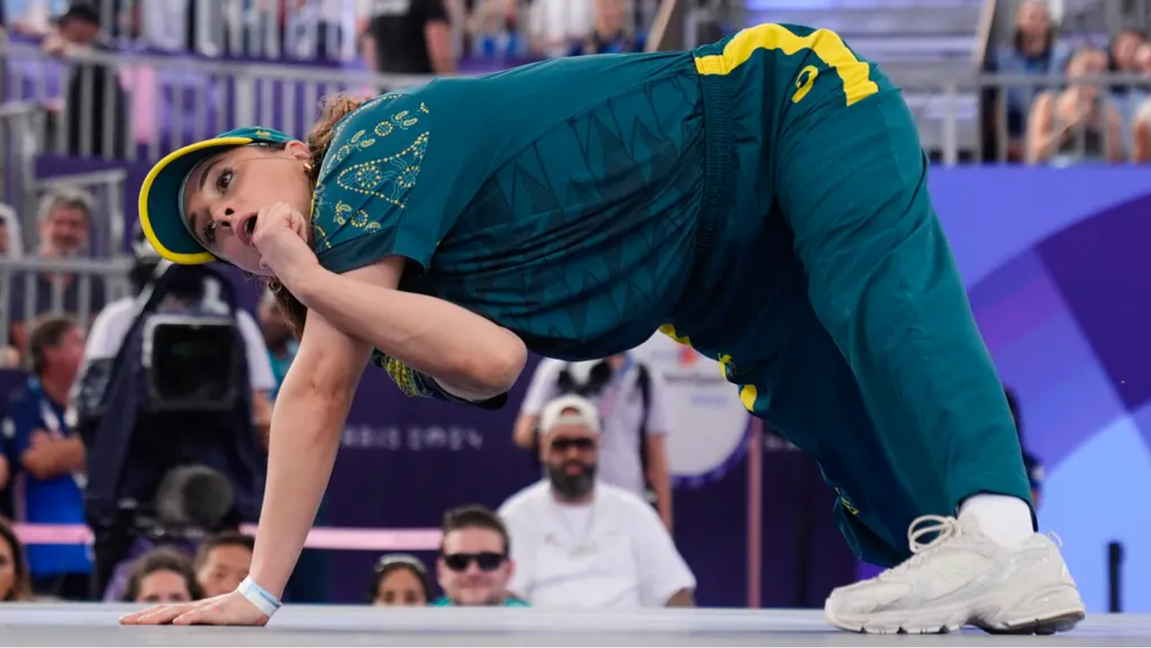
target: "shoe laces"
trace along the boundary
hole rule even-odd
[[[909,528],[908,534],[909,546],[913,556],[895,569],[900,572],[919,563],[928,551],[941,545],[950,539],[960,535],[962,528],[960,523],[956,518],[933,515],[925,515],[914,520]],[[933,535],[935,536],[925,543],[922,538]]]

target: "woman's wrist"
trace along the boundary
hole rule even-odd
[[[317,284],[322,281],[323,276],[329,272],[317,263],[291,269],[276,277],[293,296],[308,308],[313,308],[312,301],[317,289]]]
[[[269,592],[262,587],[250,575],[242,581],[237,590],[242,596],[256,607],[264,614],[270,618],[282,607],[282,603],[279,597]]]

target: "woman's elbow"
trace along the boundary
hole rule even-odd
[[[355,372],[354,377],[346,370],[334,371],[326,371],[324,366],[314,366],[307,370],[302,366],[298,368],[294,366],[283,383],[277,401],[284,404],[291,403],[293,408],[305,408],[317,415],[327,418],[337,418],[349,408],[355,393],[358,380],[359,372]],[[280,407],[272,409],[272,418]]]

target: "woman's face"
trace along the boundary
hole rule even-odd
[[[379,606],[424,606],[428,603],[423,586],[419,578],[410,568],[395,568],[380,581],[373,604]]]
[[[304,216],[309,217],[312,187],[304,167],[310,158],[306,146],[299,142],[291,142],[283,151],[263,146],[236,147],[202,162],[189,174],[184,191],[184,211],[191,232],[210,252],[249,273],[268,276],[270,272],[260,266],[261,255],[251,242],[258,212],[279,202],[286,202]]]
[[[1024,3],[1020,8],[1017,17],[1017,26],[1025,35],[1037,37],[1047,33],[1051,26],[1051,19],[1047,6],[1042,2],[1033,0]]]
[[[1144,75],[1151,75],[1151,43],[1145,42],[1138,47],[1135,57],[1136,71]]]
[[[1106,72],[1107,64],[1106,56],[1102,51],[1091,49],[1086,49],[1076,53],[1068,67],[1068,76],[1074,79],[1101,75]],[[1072,89],[1078,89],[1082,94],[1094,96],[1099,90],[1098,85],[1092,83],[1072,85]]]
[[[1135,32],[1127,31],[1120,34],[1115,40],[1112,47],[1112,54],[1116,63],[1117,69],[1122,72],[1133,72],[1136,68],[1136,56],[1139,48],[1143,42],[1142,36]]]
[[[188,584],[182,574],[173,571],[165,570],[159,570],[149,574],[141,579],[136,602],[147,603],[174,603],[187,602],[191,600]]]
[[[14,549],[2,538],[0,538],[0,601],[6,601],[16,587],[17,574],[16,573],[16,558]]]

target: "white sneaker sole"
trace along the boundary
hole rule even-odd
[[[863,617],[837,616],[832,608],[830,598],[825,608],[825,619],[832,625],[843,630],[871,634],[940,634],[959,631],[963,626],[971,625],[993,634],[1047,635],[1071,630],[1086,617],[1086,611],[1076,587],[1062,584],[1030,596],[1028,600],[1005,607],[997,597],[961,608],[950,605],[889,612]]]

